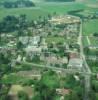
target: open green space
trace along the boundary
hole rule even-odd
[[[84,47],[87,46],[88,46],[88,42],[86,37],[85,35],[82,39],[82,40]]]
[[[91,70],[96,73],[97,71],[98,73],[98,67],[92,67]]]
[[[86,36],[93,34],[93,33],[98,32],[98,19],[92,19],[94,20],[90,20],[83,23],[83,35],[88,35]]]
[[[64,43],[65,41],[64,37],[58,37],[52,36],[48,36],[46,39],[46,41],[48,44],[53,43]]]
[[[84,7],[86,8],[82,11],[76,13],[85,17],[89,16],[90,15],[95,14],[98,10],[98,8],[86,7]]]
[[[21,77],[17,75],[14,73],[15,74],[4,75],[2,78],[0,83],[9,84],[10,83],[11,84],[15,84],[24,83],[28,82],[29,79],[24,77]]]
[[[64,14],[68,12],[69,11],[74,10],[81,9],[85,8],[84,4],[76,3],[66,3],[68,4],[64,3],[38,3],[37,2],[36,7],[26,8],[27,7],[23,8],[12,8],[8,9],[4,8],[0,8],[0,20],[2,20],[5,16],[9,15],[13,15],[18,16],[21,14],[26,14],[28,19],[28,20],[32,20],[36,19],[40,16],[47,16],[49,14],[54,14],[52,13],[57,12],[57,14],[62,13]]]
[[[9,91],[9,94],[17,95],[20,91],[27,93],[29,97],[33,95],[33,88],[29,86],[16,85],[12,85]]]
[[[5,16],[12,15],[18,16],[22,14],[25,14],[26,15],[28,20],[36,19],[40,16],[48,15],[46,14],[48,13],[43,10],[38,8],[20,8],[6,9],[2,8],[1,10],[0,8],[0,20],[2,20]]]
[[[42,8],[43,8],[44,11],[51,12],[57,12],[59,14],[63,13],[67,13],[69,11],[75,10],[84,9],[85,7],[85,5],[80,3],[46,3],[44,4],[45,3],[39,5],[38,3],[38,5]]]
[[[91,42],[91,45],[96,46],[98,45],[98,38],[92,37],[89,38]]]

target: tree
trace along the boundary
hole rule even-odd
[[[52,2],[51,1],[53,2],[54,1],[57,2],[55,1],[60,2],[67,2],[76,1],[74,0],[45,0],[48,1]]]
[[[79,85],[79,81],[78,83],[73,76],[74,75],[68,75],[66,78],[66,82],[64,87],[67,88],[68,88],[72,89],[78,85]]]
[[[5,23],[4,28],[6,33],[7,32],[11,32],[16,30],[17,29],[18,19],[18,18],[14,16],[8,16],[10,15],[6,16],[3,20],[3,23]]]
[[[32,61],[37,63],[40,62],[40,57],[37,55],[35,55],[32,60]]]
[[[0,24],[0,43],[1,41],[1,37],[2,31],[1,22]]]
[[[70,100],[70,95],[65,95],[64,100]]]
[[[17,49],[23,49],[24,45],[19,41],[17,44]]]
[[[69,95],[70,99],[68,100],[80,100],[80,96],[79,98],[77,94],[75,91],[73,91],[70,93],[70,97]]]
[[[58,78],[56,73],[53,71],[50,70],[44,73],[43,74],[41,79],[42,83],[46,85],[47,87],[52,88],[58,88],[60,84],[59,82],[59,78]]]
[[[6,8],[12,8],[25,7],[34,7],[35,5],[32,1],[28,0],[15,0],[17,1],[12,2],[14,1],[6,1],[3,3],[1,4]]]
[[[11,71],[11,65],[10,67],[11,59],[11,54],[7,52],[8,53],[0,53],[0,75],[2,73],[6,73]]]
[[[93,90],[91,90],[89,96],[89,100],[97,100],[96,97],[95,93],[96,94]]]
[[[1,37],[4,27],[5,26],[3,22],[0,22],[0,43],[1,41]]]
[[[24,1],[25,6],[28,7],[34,7],[36,5],[31,1],[26,1],[28,0]]]
[[[9,56],[11,55],[4,53],[6,54],[0,53],[0,64],[8,64],[10,61],[11,60]],[[5,55],[6,55],[6,56],[5,57]]]
[[[93,36],[98,37],[98,33],[93,33]]]
[[[94,80],[92,82],[92,87],[93,91],[98,92],[98,81]]]
[[[35,90],[39,93],[37,94],[40,98],[40,100],[53,100],[54,96],[55,96],[56,92],[54,88],[50,88],[44,84],[43,83],[41,80],[39,83],[35,85]],[[39,99],[38,98],[38,100],[39,100]]]
[[[51,14],[48,14],[48,18],[49,20],[53,17],[52,16]]]
[[[80,99],[78,100],[83,100],[83,87],[79,86],[75,86],[77,87],[74,87],[74,92],[75,90],[77,95]]]
[[[27,94],[23,91],[19,91],[18,94],[18,96],[19,100],[29,100],[29,98]]]
[[[85,47],[84,50],[87,55],[88,55],[90,51],[88,47]]]
[[[23,36],[24,34],[23,30],[21,29],[19,29],[17,33],[17,36]]]
[[[20,30],[27,29],[27,25],[28,27],[27,23],[27,19],[25,14],[21,14],[19,18],[19,28]]]
[[[54,98],[56,95],[56,87],[57,89],[59,82],[59,78],[58,80],[56,73],[54,71],[48,70],[50,71],[46,71],[46,72],[42,74],[42,78],[41,79],[36,85],[35,83],[35,90],[37,93],[35,97],[34,96],[33,100],[54,100]]]
[[[12,8],[12,2],[11,2],[5,1],[7,2],[3,2],[5,3],[3,4],[5,8]]]

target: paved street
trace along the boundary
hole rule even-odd
[[[90,81],[91,71],[86,61],[86,60],[83,48],[82,39],[82,29],[83,31],[82,24],[82,20],[81,20],[80,33],[79,37],[80,41],[80,54],[84,62],[84,66],[83,66],[85,70],[83,71],[89,73],[88,76],[86,73],[84,77],[85,79],[85,93],[84,100],[89,100],[89,96],[90,88]]]

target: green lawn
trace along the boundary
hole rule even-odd
[[[96,72],[94,73],[98,72],[98,67],[94,66],[92,67],[91,68],[92,72]]]
[[[26,81],[30,80],[24,77],[21,77],[15,74],[10,74],[8,75],[4,75],[2,78],[1,82],[0,83],[8,84],[8,83],[12,84],[16,84],[28,82]]]
[[[56,3],[52,2],[52,3],[47,2],[49,3],[42,2],[40,3],[35,3],[36,7],[26,8],[16,8],[8,9],[0,8],[0,20],[2,20],[2,18],[8,15],[17,15],[17,16],[21,14],[26,14],[28,19],[30,20],[35,19],[37,19],[39,15],[40,16],[45,16],[50,13],[53,14],[55,12],[57,12],[57,14],[63,14],[61,13],[65,14],[69,11],[82,9],[86,9],[90,11],[98,11],[98,9],[97,8],[93,8],[89,7],[85,4],[81,3],[75,3],[77,2],[71,3],[66,2],[60,3]],[[80,13],[85,13],[83,12],[82,12]]]
[[[83,35],[89,35],[93,33],[98,32],[98,19],[92,19],[94,20],[90,20],[83,23]]]
[[[86,10],[78,12],[77,14],[81,15],[85,17],[86,17],[97,12],[98,10],[98,8],[95,9],[89,7],[85,8],[85,9]]]
[[[69,11],[80,9],[84,9],[85,7],[85,5],[80,3],[45,3],[47,4],[42,3],[44,4],[39,4],[40,7],[43,8],[44,11],[50,12],[54,13],[52,12],[57,12],[59,14],[63,13],[67,13]]]
[[[43,16],[49,14],[43,10],[39,8],[20,8],[6,9],[2,8],[1,10],[0,8],[0,20],[2,20],[2,18],[8,15],[13,15],[18,16],[22,14],[26,14],[27,16],[28,21],[29,20],[36,19],[40,16]]]
[[[94,37],[88,37],[90,41],[90,44],[88,43],[87,36],[84,36],[82,42],[84,46],[84,47],[89,45],[96,46],[98,45],[98,38]]]
[[[98,45],[98,38],[90,37],[91,45],[94,45],[92,46],[96,45],[95,46]]]
[[[83,37],[82,40],[84,47],[87,46],[88,46],[88,42],[86,37]]]
[[[37,2],[36,7],[26,8],[11,8],[13,9],[0,8],[0,20],[3,20],[1,19],[8,15],[14,15],[19,16],[21,14],[26,14],[28,19],[29,20],[36,19],[40,16],[45,16],[49,14],[49,13],[53,14],[53,12],[62,13],[64,14],[68,11],[79,9],[81,9],[85,7],[84,5],[79,3],[80,4],[76,3],[66,3],[68,4],[64,3],[38,3]]]
[[[58,37],[52,36],[48,36],[46,39],[46,41],[48,44],[53,43],[64,43],[65,41],[64,37]]]

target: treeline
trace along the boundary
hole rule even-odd
[[[90,15],[90,13],[87,15],[83,14],[79,14],[79,12],[83,12],[85,10],[83,9],[79,9],[81,10],[77,10],[69,11],[68,14],[71,15],[78,16],[79,17],[83,20],[88,19],[98,19],[98,15],[95,11],[95,13],[91,13]]]
[[[12,2],[14,1],[6,1],[0,4],[1,5],[6,8],[12,8],[25,7],[34,7],[35,5],[32,1],[28,0],[15,0],[17,1]]]
[[[79,12],[83,12],[84,10],[85,9],[81,9],[77,10],[69,11],[68,14],[71,15],[77,16],[81,18],[82,19],[84,19],[84,17],[81,13],[80,15]]]
[[[76,0],[47,0],[45,1],[52,2],[71,2]]]
[[[26,15],[21,15],[18,17],[12,16],[8,16],[4,17],[4,18],[0,23],[0,32],[12,32],[19,29],[25,29],[27,27],[28,23],[26,20]]]
[[[35,22],[34,20],[30,21],[27,20],[27,16],[24,14],[20,14],[22,15],[15,17],[17,16],[11,15],[9,15],[3,18],[3,19],[0,23],[0,34],[4,33],[15,32],[13,31],[18,31],[22,30],[23,31],[28,29],[28,27],[32,27],[37,28],[38,25],[42,27],[46,24],[48,23],[48,19],[50,19],[52,15],[48,14],[48,16],[44,17],[39,16],[39,17]]]

